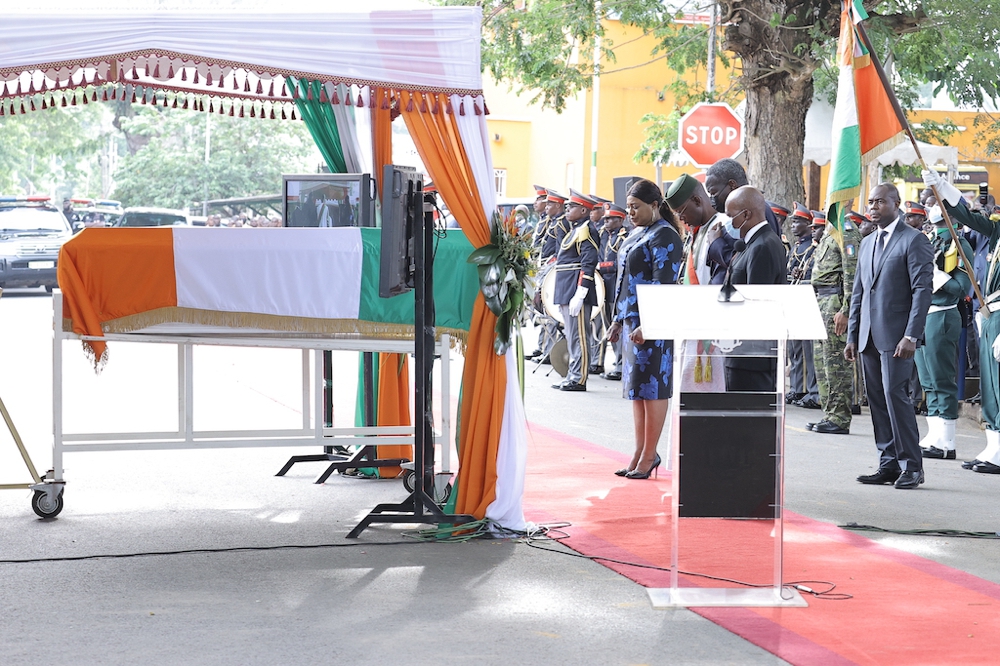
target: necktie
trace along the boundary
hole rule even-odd
[[[885,247],[885,242],[886,234],[885,230],[879,229],[877,238],[874,252],[873,273],[877,270],[880,264]]]

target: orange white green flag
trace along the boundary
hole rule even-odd
[[[827,188],[828,219],[836,235],[843,230],[844,202],[861,197],[863,167],[906,139],[905,124],[894,97],[874,54],[867,48],[860,22],[868,16],[859,0],[842,0],[841,28],[837,56],[839,71],[837,101],[834,114],[831,165]]]

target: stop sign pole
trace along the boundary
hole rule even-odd
[[[720,103],[699,103],[680,119],[678,126],[679,134],[679,146],[695,166],[702,168],[709,167],[718,160],[737,156],[743,150],[744,128],[743,123],[728,104]]]

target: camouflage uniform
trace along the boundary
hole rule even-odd
[[[849,429],[851,421],[851,401],[854,376],[853,364],[845,360],[844,351],[847,341],[846,332],[838,337],[835,333],[834,315],[838,312],[848,316],[857,263],[857,255],[862,239],[856,225],[849,220],[845,220],[843,235],[843,252],[829,224],[814,254],[811,281],[827,331],[827,340],[814,342],[814,360],[821,405],[826,420],[844,429]]]

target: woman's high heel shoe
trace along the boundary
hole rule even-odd
[[[616,470],[614,473],[616,476],[623,477],[627,476],[630,471],[628,468],[621,468],[623,469]]]
[[[638,468],[626,473],[625,477],[631,479],[648,479],[652,475],[658,474],[656,471],[661,462],[662,461],[658,453],[657,456],[650,468],[645,472],[640,471]]]

